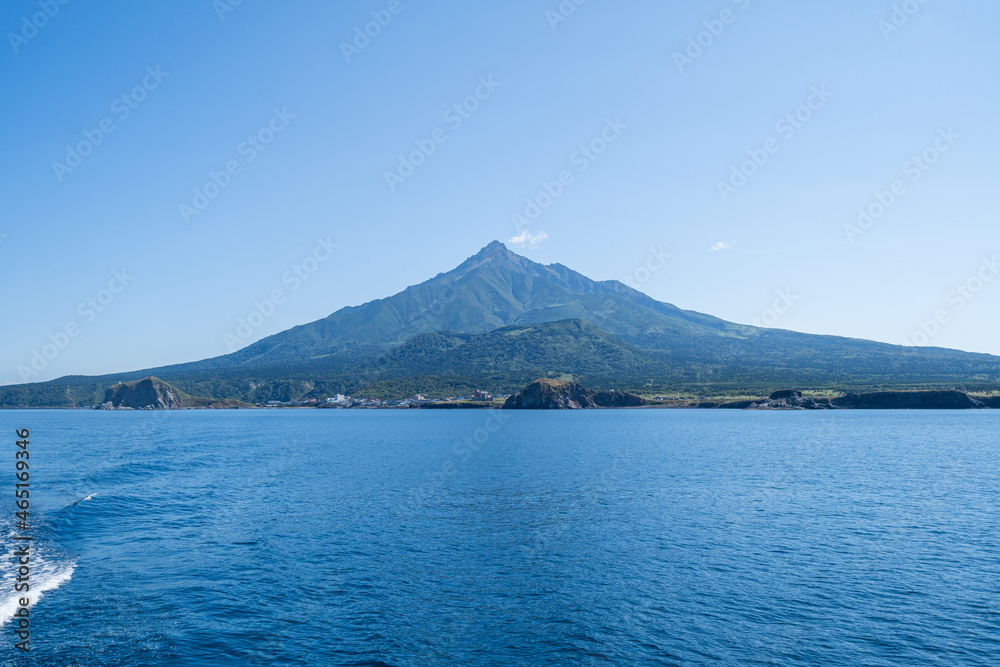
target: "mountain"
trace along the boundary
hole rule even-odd
[[[154,375],[192,395],[257,402],[350,393],[384,397],[424,394],[463,394],[476,387],[507,393],[538,377],[573,378],[597,389],[614,388],[659,392],[678,391],[716,394],[750,392],[765,395],[775,388],[793,386],[854,390],[898,388],[983,390],[996,388],[1000,373],[1000,357],[935,348],[912,348],[841,337],[812,335],[736,324],[656,300],[617,281],[595,281],[560,264],[543,265],[516,254],[496,240],[452,270],[386,298],[338,310],[325,318],[272,335],[234,353],[201,361],[99,377],[70,376],[49,382],[0,388],[0,407],[90,405],[99,403],[108,384]]]
[[[476,334],[515,324],[535,324],[574,319],[584,320],[626,340],[655,339],[657,335],[723,335],[731,328],[747,328],[657,301],[617,281],[594,281],[559,264],[544,266],[509,251],[503,244],[495,240],[456,268],[390,297],[342,309],[321,320],[296,327],[264,339],[230,355],[176,367],[191,371],[238,367],[262,367],[292,363],[320,364],[327,368],[356,363],[358,359],[396,345],[422,333],[442,331]]]

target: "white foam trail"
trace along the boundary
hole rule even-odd
[[[90,495],[83,499],[85,501],[89,501],[90,500],[97,495],[99,494],[95,493]]]
[[[47,568],[48,563],[43,563],[37,575],[32,569],[30,591],[17,593],[13,591],[13,579],[5,577],[4,584],[10,592],[8,597],[0,601],[0,626],[4,625],[14,618],[14,614],[20,606],[19,601],[21,597],[27,596],[30,601],[29,608],[35,605],[44,593],[56,589],[64,583],[70,580],[75,569],[76,562],[75,560],[54,568]]]

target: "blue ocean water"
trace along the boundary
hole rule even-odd
[[[1000,657],[1000,412],[762,412],[649,410],[568,412],[285,410],[148,412],[0,411],[0,426],[9,439],[0,469],[0,535],[6,535],[0,587],[0,662],[5,665],[640,665],[997,665]],[[14,430],[30,427],[34,548],[32,586],[43,595],[31,610],[32,650],[27,656],[14,649],[12,564]]]

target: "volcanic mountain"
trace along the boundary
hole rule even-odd
[[[656,300],[617,281],[595,281],[560,264],[543,265],[516,254],[496,240],[452,270],[386,298],[338,310],[325,318],[269,336],[234,353],[196,362],[99,377],[70,376],[49,382],[0,388],[0,407],[97,404],[109,384],[154,375],[193,395],[250,401],[287,400],[349,392],[387,397],[423,393],[448,395],[479,387],[510,393],[539,377],[572,378],[595,388],[712,393],[774,389],[789,386],[853,388],[994,388],[1000,375],[1000,357],[935,348],[903,347],[857,339],[806,334],[736,324]]]

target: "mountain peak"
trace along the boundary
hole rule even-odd
[[[465,263],[459,266],[455,271],[463,272],[485,264],[498,263],[502,264],[511,263],[519,265],[523,265],[531,262],[527,258],[523,258],[510,250],[500,241],[494,240],[485,246],[474,255],[468,258]]]
[[[508,256],[512,253],[503,243],[497,240],[493,240],[477,253],[480,256]]]

